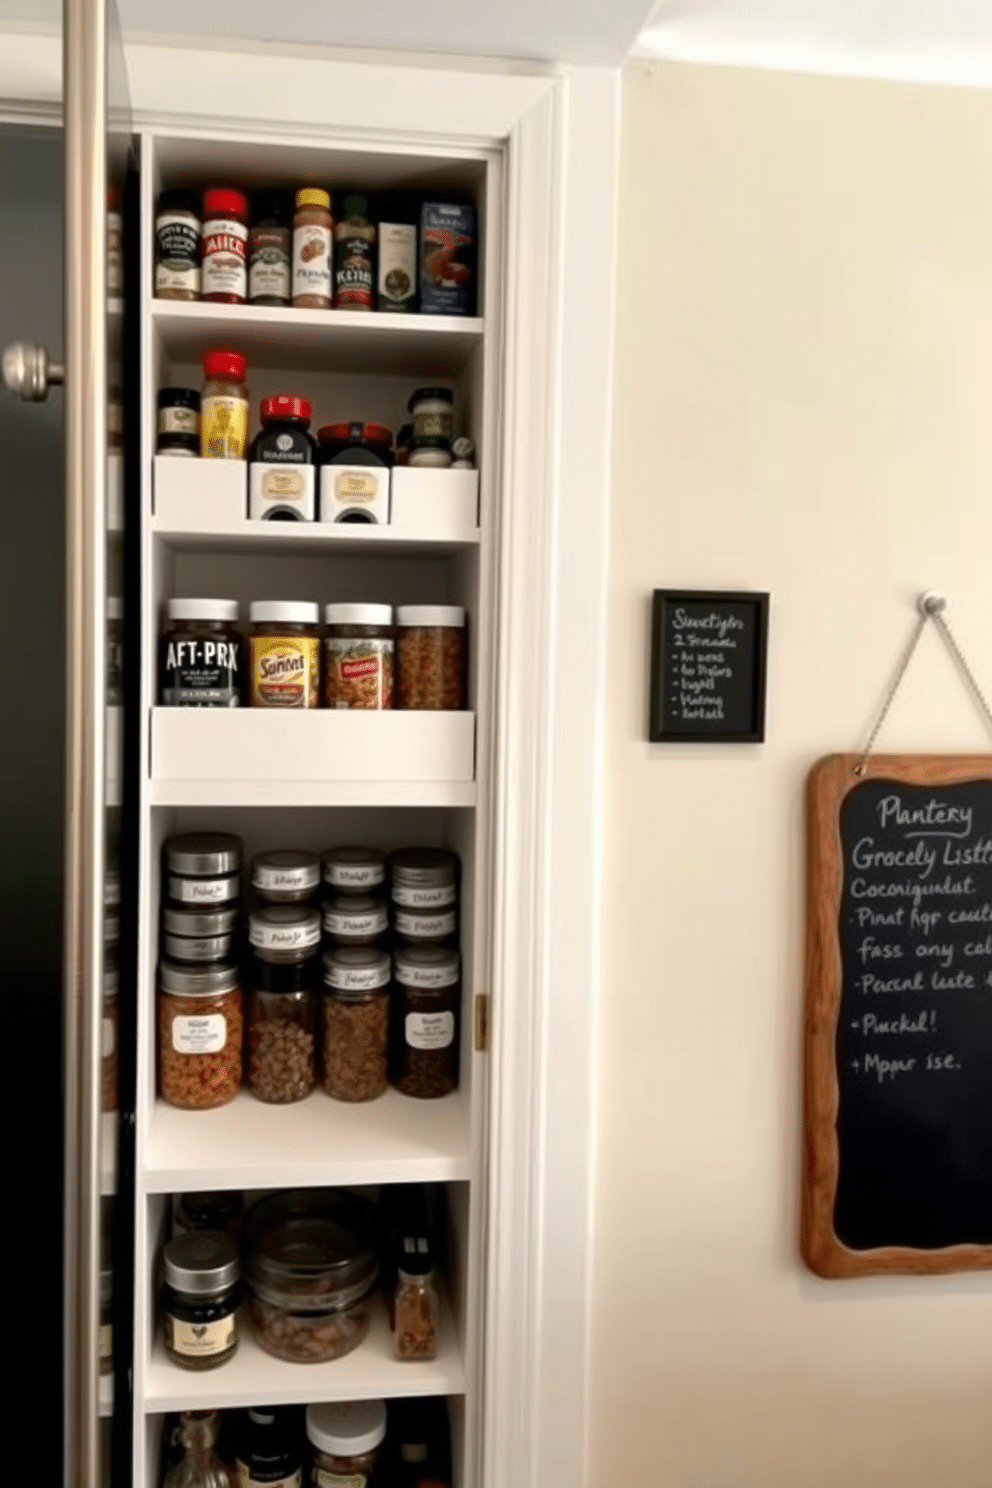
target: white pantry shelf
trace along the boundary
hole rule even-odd
[[[148,1193],[196,1189],[283,1188],[387,1183],[460,1181],[470,1177],[468,1113],[458,1092],[436,1100],[417,1100],[390,1089],[376,1101],[353,1103],[335,1101],[319,1088],[303,1101],[284,1106],[262,1103],[244,1091],[226,1106],[206,1111],[182,1111],[158,1100],[153,1109],[145,1149],[141,1186]]]
[[[463,536],[449,538],[425,537],[398,530],[390,525],[278,522],[242,520],[221,525],[210,523],[209,513],[201,525],[185,524],[180,528],[167,519],[152,517],[151,534],[176,552],[219,552],[252,556],[275,556],[298,552],[301,556],[343,554],[365,557],[389,554],[416,557],[442,557],[478,546],[480,538],[478,529]]]
[[[384,372],[394,375],[422,375],[455,376],[462,370],[484,337],[484,320],[477,318],[231,305],[152,299],[151,317],[163,347],[174,363],[195,362],[211,345],[220,344],[247,355],[251,366],[312,371]]]

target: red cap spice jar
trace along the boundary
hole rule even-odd
[[[250,705],[258,707],[318,708],[319,704],[320,655],[319,608],[316,603],[289,601],[253,601],[250,606],[249,667]]]
[[[202,362],[205,380],[201,401],[201,457],[209,458],[244,459],[247,440],[249,398],[246,382],[247,364],[244,355],[224,350],[210,350],[204,354]]]
[[[201,276],[202,298],[207,301],[238,304],[245,303],[247,296],[248,201],[241,192],[225,188],[214,188],[204,191],[202,235],[203,241]]]

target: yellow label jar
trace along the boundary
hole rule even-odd
[[[249,699],[251,707],[316,708],[320,705],[320,647],[319,608],[316,603],[287,601],[253,601],[250,606],[251,632],[249,638]]]
[[[247,445],[249,399],[246,381],[247,369],[246,359],[241,354],[212,349],[204,354],[202,363],[205,381],[201,401],[201,432],[200,449],[202,458],[244,459]]]

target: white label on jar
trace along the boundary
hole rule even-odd
[[[319,882],[319,866],[313,865],[288,868],[277,868],[257,863],[253,872],[255,887],[268,890],[287,890],[300,891],[316,887]]]
[[[98,1356],[100,1361],[105,1361],[112,1358],[112,1324],[101,1324],[99,1328],[98,1343]]]
[[[329,228],[316,224],[295,228],[293,235],[293,276],[292,289],[293,299],[302,296],[319,296],[330,300],[332,292],[331,233]]]
[[[407,1013],[405,1020],[405,1030],[406,1042],[410,1047],[421,1050],[435,1050],[449,1047],[453,1043],[455,1022],[454,1014],[450,1012],[436,1013]]]
[[[337,935],[363,936],[380,933],[387,928],[388,917],[384,906],[379,906],[374,910],[360,915],[344,912],[324,911],[324,929],[328,934]]]
[[[455,929],[456,917],[453,910],[440,914],[418,914],[400,910],[395,913],[395,928],[401,933],[416,938],[435,938],[453,933]]]
[[[271,506],[288,507],[296,511],[301,520],[315,520],[315,472],[313,466],[272,464],[256,461],[249,465],[249,516],[254,519],[262,518]]]
[[[360,1473],[342,1474],[315,1467],[313,1471],[313,1480],[318,1488],[365,1488],[368,1481],[367,1475]]]
[[[302,1488],[302,1473],[299,1469],[283,1479],[276,1480],[268,1479],[260,1480],[251,1478],[249,1465],[236,1458],[236,1469],[240,1488]]]
[[[454,904],[456,899],[456,886],[452,884],[433,887],[412,887],[394,882],[392,893],[393,902],[398,905],[410,908],[436,908]]]
[[[155,267],[155,294],[165,290],[175,290],[196,293],[200,292],[200,267],[198,262],[200,242],[199,224],[189,220],[189,215],[165,212],[157,216],[155,226],[159,257]]]
[[[168,1320],[171,1330],[173,1351],[183,1356],[200,1358],[213,1356],[227,1351],[234,1344],[236,1333],[234,1312],[228,1316],[217,1321],[204,1323],[193,1323],[184,1321],[169,1315]]]
[[[397,981],[403,985],[419,989],[436,990],[457,984],[459,973],[457,957],[450,963],[432,966],[411,965],[397,955],[395,971]]]
[[[101,1051],[103,1059],[108,1059],[114,1054],[116,1046],[115,1023],[112,1018],[102,1017]]]
[[[158,418],[158,431],[160,435],[178,434],[195,437],[199,431],[199,415],[193,408],[175,405],[159,409]]]
[[[246,259],[248,230],[245,224],[234,219],[216,218],[203,222],[202,294],[231,294],[245,300],[247,294],[247,274]]]
[[[389,983],[389,968],[388,964],[384,968],[374,967],[359,968],[355,967],[343,967],[335,964],[325,965],[324,980],[327,985],[341,990],[352,991],[374,990]]]
[[[334,886],[361,889],[365,889],[377,886],[384,882],[385,874],[384,864],[380,863],[357,865],[351,865],[331,862],[324,865],[324,879]]]
[[[309,947],[318,944],[320,939],[320,924],[318,919],[312,923],[285,926],[267,924],[253,919],[250,923],[249,939],[252,946],[274,950],[292,950]]]
[[[227,1021],[222,1013],[201,1015],[176,1015],[172,1021],[172,1045],[176,1052],[188,1055],[210,1054],[220,1052],[225,1046],[227,1039]]]
[[[179,902],[208,904],[223,903],[238,896],[239,882],[238,877],[220,878],[190,878],[170,876],[168,890],[170,898]]]

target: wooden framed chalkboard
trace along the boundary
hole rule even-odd
[[[926,1273],[992,1267],[992,756],[837,756],[820,761],[808,780],[808,891],[805,1026],[805,1119],[801,1227],[801,1250],[810,1269],[827,1278],[890,1272]]]
[[[769,596],[765,593],[668,590],[653,591],[651,685],[649,739],[653,742],[763,742],[764,736],[765,688]]]

